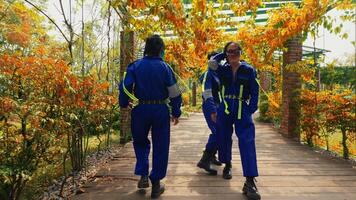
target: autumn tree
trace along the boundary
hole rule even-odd
[[[27,184],[39,170],[43,169],[48,165],[58,165],[62,163],[64,173],[68,154],[69,155],[73,172],[85,167],[85,160],[88,144],[89,133],[112,133],[113,118],[116,98],[106,93],[110,84],[106,82],[100,82],[92,75],[82,76],[74,73],[68,63],[68,58],[63,43],[50,39],[43,24],[43,19],[37,13],[20,2],[9,2],[0,0],[1,27],[0,36],[1,40],[0,49],[0,80],[1,84],[0,91],[0,162],[1,198],[8,199],[18,199]],[[83,140],[73,140],[73,135],[82,136]]]

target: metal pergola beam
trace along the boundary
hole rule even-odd
[[[264,3],[265,4],[256,11],[257,16],[256,19],[254,19],[256,23],[262,23],[260,24],[267,22],[268,18],[267,13],[270,10],[281,8],[282,5],[285,5],[289,3],[292,3],[298,6],[301,4],[301,0],[277,0],[273,1],[264,2]],[[253,12],[248,10],[245,16],[241,16],[239,17],[235,15],[235,13],[226,6],[225,7],[222,11],[218,11],[219,15],[218,20],[228,20],[231,22],[238,22],[242,23],[246,21],[248,19],[245,19],[253,14]],[[221,27],[218,29],[222,29],[227,33],[233,33],[237,31],[237,27]],[[187,12],[192,9],[191,8],[191,0],[183,0],[185,11]],[[174,37],[174,35],[171,31],[167,31],[169,32],[165,34],[165,37]],[[215,1],[207,1],[209,2],[213,2],[215,8],[219,8],[221,5]],[[231,4],[231,1],[227,0],[223,1],[228,5]]]

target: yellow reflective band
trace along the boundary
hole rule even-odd
[[[264,94],[265,94],[268,100],[269,101],[275,106],[278,108],[279,108],[279,106],[276,102],[272,100],[268,94],[263,88],[260,84],[260,83],[257,78],[255,79],[257,83],[261,89]]]
[[[226,87],[222,86],[222,93],[223,101],[225,108],[225,113],[228,114],[230,113],[228,109],[228,105],[226,101],[225,100],[224,95],[225,97],[224,93],[225,95],[225,88]]]
[[[205,90],[205,86],[207,74],[208,73],[207,70],[204,74],[202,85],[202,92],[206,91]]]
[[[221,93],[219,92],[218,92],[219,102],[223,102],[222,101]]]
[[[123,79],[123,88],[126,95],[135,102],[139,101],[138,100],[134,95],[127,90],[125,86],[125,82],[126,72],[124,72]]]
[[[238,119],[241,119],[241,115],[242,105],[242,100],[243,90],[243,86],[241,83],[240,87],[239,96],[239,102],[238,115]]]

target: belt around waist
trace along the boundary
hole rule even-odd
[[[166,104],[169,102],[166,100],[139,100],[139,104]]]

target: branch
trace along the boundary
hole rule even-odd
[[[64,21],[67,26],[69,26],[69,24],[67,20],[67,18],[64,11],[62,0],[59,0],[60,5],[63,17],[64,17]]]
[[[116,12],[122,22],[124,20],[123,17],[117,9],[116,7],[113,7],[115,12]]]
[[[106,56],[101,56],[101,58],[97,60],[95,58],[95,62],[88,66],[88,69],[90,69],[99,63],[103,61]]]
[[[112,9],[113,7],[115,11],[119,17],[121,21],[125,21],[124,16],[123,18],[122,13],[120,13],[117,9],[117,7],[112,6]],[[106,0],[110,3],[111,3],[111,0]]]
[[[68,43],[69,41],[65,34],[64,33],[59,27],[55,21],[51,18],[42,10],[37,6],[32,3],[28,0],[23,0],[32,6],[41,13],[49,20],[53,23],[60,32],[61,34]]]

